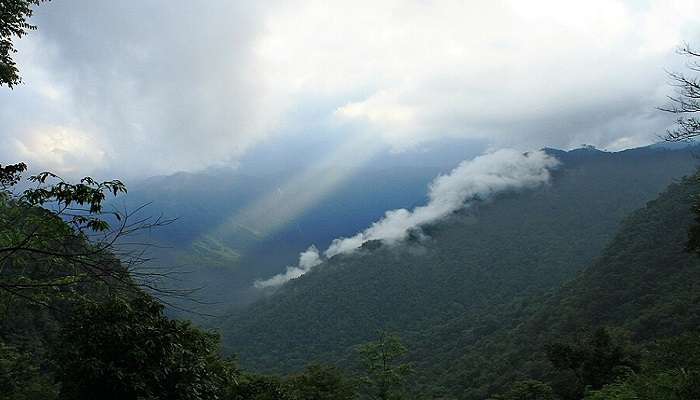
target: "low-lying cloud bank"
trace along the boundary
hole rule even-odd
[[[262,281],[256,281],[254,285],[258,288],[272,287],[281,285],[292,279],[298,278],[303,275],[314,267],[322,263],[322,259],[316,246],[312,245],[304,252],[300,253],[298,266],[288,266],[285,273],[276,275],[269,279]]]
[[[298,266],[288,266],[285,273],[276,275],[269,279],[255,282],[255,286],[261,288],[278,286],[303,275],[327,259],[340,254],[352,253],[370,240],[379,240],[387,244],[392,244],[405,240],[411,231],[419,230],[423,226],[439,220],[462,208],[470,206],[471,202],[487,199],[502,191],[533,188],[548,182],[550,175],[550,170],[558,165],[558,161],[542,151],[524,153],[511,149],[502,149],[461,163],[448,174],[439,176],[430,184],[428,192],[429,201],[426,205],[417,207],[412,210],[400,209],[387,211],[382,219],[374,223],[367,229],[349,238],[336,238],[322,255],[315,246],[309,247],[305,252],[301,253]]]

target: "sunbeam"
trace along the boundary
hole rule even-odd
[[[282,185],[256,200],[251,202],[249,206],[239,210],[209,233],[217,237],[238,228],[242,227],[254,233],[261,238],[267,237],[286,226],[296,218],[323,199],[327,195],[353,175],[377,154],[383,148],[380,142],[370,134],[353,135],[316,163],[312,164]],[[299,154],[300,158],[305,154]]]

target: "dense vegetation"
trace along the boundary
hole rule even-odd
[[[114,241],[99,241],[98,237],[113,237],[109,220],[124,220],[101,210],[107,191],[116,194],[126,189],[120,181],[99,182],[86,178],[76,185],[59,180],[52,184],[47,180],[52,174],[41,174],[31,178],[40,186],[18,193],[12,191],[27,167],[22,164],[0,167],[0,278],[0,398],[16,400],[41,399],[290,399],[353,399],[358,393],[354,378],[347,377],[335,368],[317,365],[311,366],[305,371],[283,379],[244,373],[233,360],[220,356],[218,335],[197,329],[189,323],[170,319],[164,315],[164,306],[153,295],[173,294],[147,284],[129,270],[129,259],[118,260],[112,253]],[[123,226],[117,226],[117,238],[125,233]]]
[[[593,260],[613,235],[625,215],[654,197],[675,178],[691,171],[695,162],[690,151],[640,149],[621,153],[606,153],[593,150],[554,152],[564,163],[556,172],[551,185],[531,192],[507,194],[490,203],[467,210],[443,223],[427,228],[428,241],[415,241],[404,248],[380,247],[356,256],[335,258],[304,278],[291,283],[270,299],[255,305],[223,329],[233,351],[240,352],[243,363],[268,370],[285,371],[296,369],[314,357],[322,359],[325,352],[347,349],[370,338],[374,331],[385,328],[413,333],[406,338],[414,348],[423,330],[470,320],[474,330],[487,331],[499,325],[501,321],[485,318],[498,306],[511,300],[556,287]],[[446,337],[438,343],[467,339],[462,334],[460,339]]]
[[[17,52],[12,39],[24,37],[28,32],[36,29],[36,26],[27,22],[33,13],[33,7],[47,0],[5,0],[0,5],[0,86],[6,85],[11,88],[16,85],[22,82],[17,65],[13,58],[14,54]]]
[[[257,359],[258,366],[272,365],[289,376],[263,375],[242,371],[235,359],[222,357],[218,336],[164,315],[164,306],[155,298],[160,292],[131,273],[129,260],[105,239],[122,219],[101,210],[107,194],[126,191],[120,181],[97,182],[88,178],[74,185],[44,173],[32,179],[40,186],[22,193],[12,192],[26,166],[20,164],[1,168],[0,222],[3,234],[0,238],[0,394],[6,399],[371,399],[432,398],[455,399],[679,399],[696,399],[700,382],[699,298],[700,262],[688,248],[687,234],[694,222],[693,203],[700,193],[697,177],[672,184],[662,195],[626,217],[612,236],[616,223],[593,217],[602,214],[618,221],[632,204],[621,204],[613,189],[641,203],[672,173],[667,169],[623,185],[644,164],[689,168],[690,152],[644,149],[616,155],[588,150],[557,154],[565,163],[549,187],[525,193],[510,193],[426,229],[431,239],[416,237],[400,248],[370,242],[360,255],[339,257],[252,308],[257,325],[240,318],[238,348],[245,364]],[[570,260],[594,260],[580,270]],[[593,188],[608,190],[611,196],[596,203],[601,193]],[[398,338],[383,331],[401,332],[405,347]],[[587,179],[602,181],[599,185],[586,186]]]
[[[339,257],[251,308],[256,314],[253,319],[237,318],[238,343],[232,341],[245,366],[271,366],[287,375],[263,375],[242,370],[235,359],[222,357],[218,335],[166,317],[157,296],[172,293],[145,282],[113,240],[110,232],[123,233],[124,218],[102,211],[107,195],[126,191],[120,181],[96,182],[89,177],[74,185],[47,173],[32,178],[38,186],[20,194],[13,191],[26,167],[22,164],[2,167],[0,206],[0,277],[0,387],[3,398],[14,399],[370,399],[432,398],[455,399],[682,399],[696,399],[700,373],[695,355],[700,351],[698,290],[700,279],[698,256],[687,250],[689,227],[694,226],[693,199],[700,195],[698,178],[681,180],[618,224],[633,202],[619,203],[621,196],[641,202],[671,177],[672,169],[648,171],[627,186],[621,183],[638,173],[640,165],[688,168],[693,160],[689,151],[645,149],[612,155],[588,149],[556,154],[565,162],[549,187],[525,193],[509,193],[426,229],[429,239],[416,236],[399,248],[369,242],[361,254]],[[584,269],[571,264],[571,259],[592,262]],[[399,332],[404,343],[384,331]],[[611,196],[596,203],[605,189]]]
[[[683,332],[696,325],[690,309],[686,315],[674,307],[690,307],[698,302],[687,285],[692,285],[693,270],[686,267],[695,261],[684,251],[688,226],[692,220],[690,196],[696,188],[689,182],[672,186],[666,194],[626,220],[617,236],[613,235],[626,213],[643,204],[672,180],[674,164],[680,171],[691,166],[690,156],[685,162],[674,150],[643,149],[614,154],[588,150],[556,154],[565,162],[549,187],[526,193],[507,195],[425,230],[431,240],[416,240],[399,248],[369,242],[362,254],[335,258],[314,272],[283,287],[275,296],[254,305],[223,328],[227,346],[240,355],[243,364],[263,371],[285,372],[294,370],[309,362],[336,362],[351,369],[355,345],[371,339],[374,331],[385,330],[399,331],[411,350],[409,357],[416,369],[413,387],[426,395],[476,399],[504,391],[514,381],[529,378],[547,380],[557,389],[544,345],[557,338],[608,324],[633,332],[634,343]],[[625,278],[591,275],[596,270],[620,271],[624,263]],[[639,326],[664,325],[669,332],[653,331],[644,336]],[[638,316],[631,304],[653,304],[648,313]],[[669,295],[657,303],[642,288]],[[555,299],[549,293],[571,278]],[[604,311],[617,313],[619,320],[607,319]],[[602,252],[603,256],[586,270],[582,269]],[[670,263],[675,269],[660,269]],[[666,303],[674,298],[676,306]]]
[[[270,298],[251,307],[223,325],[229,346],[258,370],[291,373],[285,376],[253,374],[240,369],[235,359],[222,357],[218,335],[166,316],[164,303],[184,293],[157,285],[164,276],[151,264],[144,270],[133,268],[150,261],[132,246],[117,246],[123,237],[168,223],[147,218],[129,222],[133,214],[103,211],[108,196],[127,192],[120,180],[100,182],[87,177],[74,184],[48,172],[29,177],[32,187],[20,193],[15,189],[27,167],[23,164],[0,166],[0,399],[142,399],[395,400],[412,398],[526,400],[688,400],[700,398],[700,226],[700,181],[697,175],[672,184],[656,199],[648,202],[675,177],[690,170],[692,150],[639,149],[611,155],[587,148],[571,152],[549,151],[564,161],[551,186],[525,193],[508,193],[429,227],[399,247],[368,242],[359,254],[335,257],[315,271],[288,284]],[[221,208],[204,205],[191,214],[190,224],[158,239],[181,246],[166,259],[196,266],[205,277],[211,270],[236,271],[248,260],[261,257],[272,243],[287,248],[266,260],[273,265],[297,250],[284,215],[277,218],[288,226],[261,233],[253,220],[230,218],[211,230],[212,223],[261,195],[253,190]],[[353,186],[382,186],[385,201],[364,208],[342,224],[349,234],[363,226],[368,218],[396,203],[417,201],[421,184],[410,174],[396,187],[373,184],[387,178],[359,174],[356,182],[325,203],[327,214],[337,218],[337,207],[352,209]],[[0,86],[21,83],[12,40],[36,28],[27,21],[39,0],[0,1]],[[680,91],[668,111],[682,115],[677,129],[668,133],[672,140],[698,136],[697,79],[671,73]],[[296,239],[326,241],[343,232],[324,230],[317,216],[307,215],[296,221],[308,221],[314,234]],[[222,199],[233,186],[217,183]],[[694,58],[700,55],[686,46],[681,52]],[[409,347],[397,336],[385,330],[400,331]],[[193,193],[201,193],[201,182],[195,180]],[[175,192],[174,196],[191,204],[192,199]],[[429,168],[415,174],[427,179]]]
[[[512,313],[493,316],[511,322],[479,338],[465,348],[461,361],[451,366],[449,373],[466,378],[461,383],[462,390],[474,397],[500,390],[514,380],[529,377],[548,381],[561,393],[574,388],[573,398],[580,394],[581,385],[572,385],[571,380],[562,378],[560,368],[552,368],[547,357],[547,346],[559,342],[579,342],[599,327],[612,327],[621,340],[645,346],[666,338],[672,338],[697,331],[700,326],[698,292],[700,281],[700,261],[685,249],[688,227],[692,224],[693,216],[690,210],[693,200],[700,192],[700,186],[694,178],[671,186],[664,194],[627,218],[618,233],[596,262],[584,270],[573,280],[546,296],[510,304]],[[689,353],[698,351],[698,347],[687,347]]]

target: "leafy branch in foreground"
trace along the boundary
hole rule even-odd
[[[0,86],[5,85],[11,88],[16,85],[22,82],[18,69],[12,55],[17,52],[12,41],[13,38],[21,38],[30,32],[38,28],[34,25],[30,24],[26,21],[33,15],[33,7],[47,0],[4,0],[0,2]]]
[[[700,73],[700,52],[695,51],[687,44],[678,49],[678,53],[691,59],[686,65],[691,74],[687,74],[682,72],[669,72],[668,74],[671,81],[671,86],[676,89],[676,93],[668,97],[669,101],[669,105],[659,108],[660,110],[679,115],[674,128],[668,130],[664,138],[669,141],[688,141],[692,140],[700,135],[700,120],[695,116],[700,110],[700,77],[696,74]]]
[[[103,284],[111,291],[134,291],[137,287],[146,289],[160,297],[185,296],[191,291],[165,289],[160,283],[173,272],[142,267],[150,260],[145,253],[149,244],[138,240],[139,233],[169,224],[172,220],[161,217],[143,217],[139,215],[146,205],[133,210],[104,209],[108,194],[116,196],[127,191],[125,185],[119,180],[99,182],[87,176],[74,185],[47,171],[27,178],[35,186],[18,193],[13,190],[21,181],[21,175],[28,169],[24,163],[0,167],[0,290],[22,297],[45,303],[47,294],[69,293],[84,285]]]

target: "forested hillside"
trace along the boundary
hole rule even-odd
[[[481,335],[460,349],[459,360],[447,364],[424,382],[426,386],[435,381],[458,385],[457,393],[473,399],[500,391],[518,379],[533,378],[551,382],[555,389],[565,392],[571,381],[561,378],[561,372],[549,364],[545,349],[548,344],[559,341],[576,341],[602,327],[616,328],[637,345],[646,345],[656,340],[676,337],[700,329],[700,258],[686,250],[688,230],[695,217],[691,211],[694,199],[700,194],[700,184],[693,178],[671,186],[661,196],[627,217],[615,236],[595,262],[583,270],[572,280],[548,294],[510,303],[504,311],[489,316],[504,323],[492,331]],[[432,333],[436,339],[461,335],[471,322],[462,321],[461,326],[437,327]],[[686,349],[692,353],[700,349]]]
[[[490,253],[478,255],[490,243],[508,243],[522,254],[538,249],[532,237],[555,242],[555,234],[524,220],[537,215],[537,207],[552,208],[546,199],[570,200],[575,208],[598,193],[567,195],[567,175],[609,177],[624,172],[618,156],[585,149],[557,156],[565,161],[550,187],[525,193],[511,193],[457,215],[426,230],[430,238],[415,236],[402,247],[389,247],[378,242],[368,242],[362,254],[331,259],[327,265],[287,285],[266,302],[255,305],[260,310],[281,298],[286,309],[264,325],[243,326],[249,337],[269,348],[260,350],[259,365],[275,362],[285,349],[292,350],[282,367],[294,373],[282,377],[243,372],[234,361],[220,357],[217,336],[197,329],[188,323],[165,318],[162,307],[145,289],[160,297],[169,293],[148,286],[123,253],[121,264],[108,241],[88,240],[96,232],[110,232],[100,208],[105,193],[124,190],[120,181],[47,184],[50,175],[38,175],[43,187],[17,195],[10,191],[24,167],[3,167],[0,221],[3,225],[0,303],[0,383],[5,399],[37,399],[142,398],[165,399],[274,399],[281,400],[399,398],[432,399],[499,399],[590,400],[619,399],[688,400],[697,398],[700,378],[696,354],[700,353],[699,322],[700,260],[686,248],[688,231],[697,216],[691,211],[700,190],[696,177],[672,184],[664,193],[627,217],[590,267],[560,271],[522,255],[522,269],[498,264],[493,260],[515,261],[516,257],[493,257],[488,269],[468,260],[487,261]],[[65,215],[37,205],[52,203],[87,207],[84,214]],[[655,157],[668,163],[674,152],[649,149],[630,153],[633,159]],[[572,208],[564,209],[546,224],[556,228],[589,215],[565,218]],[[435,253],[441,250],[464,255],[460,267]],[[563,269],[566,261],[551,254],[533,253]],[[323,342],[323,325],[331,325],[335,336]],[[395,337],[379,330],[399,331],[409,350]],[[588,241],[604,235],[588,225]],[[276,332],[279,345],[264,341],[268,332]],[[497,209],[512,222],[508,226],[493,213]],[[331,361],[344,368],[311,363],[318,360]],[[577,243],[571,235],[563,238],[574,249]],[[474,230],[485,236],[482,242],[475,242]],[[285,336],[305,329],[306,336]],[[560,287],[554,281],[559,279],[569,281]]]
[[[479,357],[466,357],[467,351],[481,338],[511,326],[510,322],[525,314],[529,301],[572,278],[597,257],[615,233],[624,217],[653,198],[676,178],[691,171],[695,162],[692,152],[645,148],[616,153],[608,153],[587,149],[564,152],[549,150],[562,161],[549,186],[527,192],[506,194],[455,215],[448,220],[425,229],[429,239],[416,238],[401,246],[386,246],[369,242],[359,254],[334,257],[311,273],[287,284],[275,294],[231,319],[222,329],[227,349],[240,354],[241,364],[265,371],[290,371],[312,360],[346,363],[355,345],[372,339],[378,329],[398,332],[412,350],[411,357],[419,371],[418,385],[439,392],[445,391],[453,393],[479,386],[479,374],[466,367],[469,363],[483,364]]]
[[[98,399],[237,400],[262,399],[299,400],[312,398],[355,399],[358,392],[356,382],[336,368],[316,365],[285,379],[246,373],[240,370],[234,360],[221,357],[218,335],[195,328],[189,321],[172,320],[164,315],[164,304],[183,294],[155,284],[163,275],[151,269],[144,271],[135,268],[141,261],[139,253],[123,252],[117,241],[136,231],[157,227],[157,223],[148,218],[130,222],[128,215],[103,212],[103,203],[108,193],[116,195],[127,190],[119,180],[99,182],[87,177],[73,185],[48,172],[28,178],[38,187],[21,192],[15,190],[27,166],[23,164],[0,166],[0,265],[0,400]]]
[[[0,400],[700,400],[700,75],[700,4],[659,0],[614,2],[434,1],[98,1],[0,0]]]

